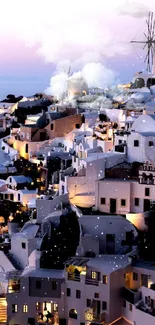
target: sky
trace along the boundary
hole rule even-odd
[[[146,30],[145,22],[149,11],[155,11],[155,1],[153,0],[88,0],[79,0],[74,2],[71,0],[14,0],[15,1],[6,0],[1,2],[0,37],[1,42],[0,51],[0,97],[1,99],[9,93],[13,93],[17,95],[31,95],[38,91],[39,92],[52,87],[51,78],[71,66],[72,72],[85,71],[85,73],[90,80],[91,85],[95,79],[98,85],[97,76],[100,67],[100,72],[99,85],[105,79],[111,78],[112,82],[118,81],[125,82],[130,80],[135,72],[145,69],[144,60],[145,52],[142,51],[140,46],[133,47],[130,43],[131,40],[144,40],[143,32]]]

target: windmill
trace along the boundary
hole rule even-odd
[[[145,33],[144,31],[145,40],[143,41],[134,41],[136,40],[131,41],[132,44],[136,43],[137,44],[143,44],[143,50],[147,48],[147,53],[144,62],[146,63],[147,71],[150,72],[153,70],[152,73],[155,73],[155,22],[153,14],[153,12],[149,12],[148,17],[148,18],[146,21],[147,28],[147,32]]]

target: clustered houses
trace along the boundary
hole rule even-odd
[[[110,120],[105,122],[101,121],[97,113],[80,113],[77,109],[55,106],[51,105],[41,113],[40,108],[36,107],[36,115],[29,115],[35,98],[29,103],[28,114],[26,114],[27,105],[23,98],[18,114],[22,117],[22,108],[26,117],[24,124],[16,124],[9,136],[2,139],[0,144],[3,167],[7,170],[0,184],[1,199],[20,203],[26,207],[32,206],[32,212],[30,220],[20,229],[15,219],[8,221],[8,237],[0,246],[0,324],[19,325],[57,324],[64,325],[94,325],[98,324],[113,325],[155,325],[155,264],[140,260],[138,248],[139,239],[138,231],[147,231],[148,212],[155,199],[155,132],[155,115],[142,114],[135,116],[126,116],[124,111],[115,110],[116,114],[110,119],[110,109],[105,110]],[[23,158],[37,165],[37,171],[43,170],[44,186],[43,193],[37,193],[32,177],[23,173],[18,173],[14,165],[19,158]],[[8,161],[5,167],[5,157]]]

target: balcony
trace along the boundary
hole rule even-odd
[[[85,280],[85,284],[88,285],[92,285],[99,286],[99,281],[95,279],[89,278],[91,277],[86,277]]]
[[[19,293],[20,291],[20,281],[19,280],[15,281],[17,280],[9,280],[8,287],[8,293]]]
[[[141,300],[141,292],[134,290],[128,289],[124,287],[122,290],[122,298],[127,301],[131,303],[131,304],[135,304],[139,301]]]
[[[81,280],[80,275],[81,274],[77,275],[74,273],[68,273],[68,280],[71,281],[75,281],[80,282]]]

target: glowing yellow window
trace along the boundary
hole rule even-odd
[[[98,274],[94,271],[91,272],[91,277],[92,279],[96,279],[97,275]]]
[[[28,311],[28,307],[25,303],[23,306],[23,313],[27,313]]]

